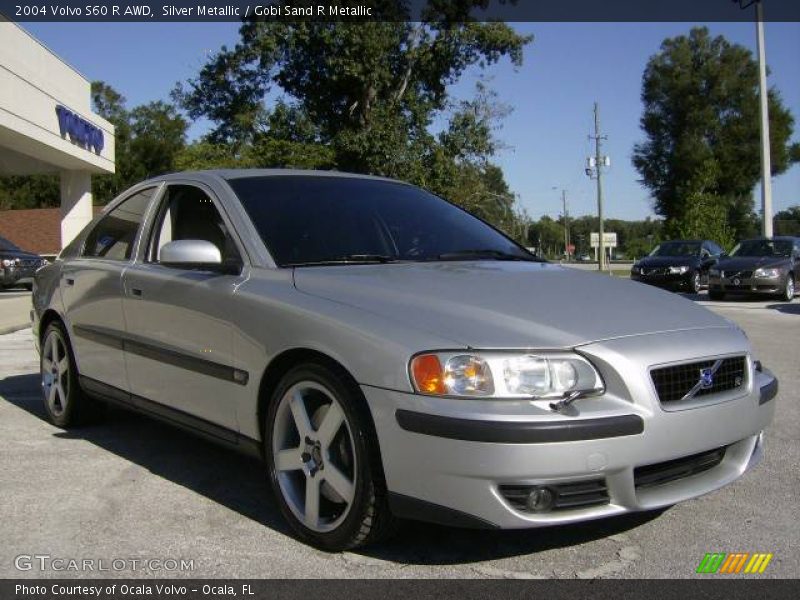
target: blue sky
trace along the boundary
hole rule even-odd
[[[526,49],[524,65],[516,70],[506,61],[492,67],[487,73],[500,101],[513,108],[497,135],[507,147],[497,157],[513,190],[520,195],[521,204],[534,217],[561,212],[560,192],[551,188],[566,188],[572,216],[596,212],[594,183],[584,175],[585,158],[593,149],[587,137],[593,127],[592,102],[600,103],[601,129],[609,136],[604,149],[613,162],[604,179],[607,217],[640,218],[653,214],[647,191],[639,184],[630,159],[633,145],[644,138],[639,128],[641,75],[646,63],[665,37],[687,33],[692,23],[518,23],[513,25],[519,32],[535,34],[535,41]],[[106,80],[127,98],[130,106],[167,97],[175,82],[195,75],[208,54],[237,41],[238,23],[27,23],[25,27],[88,78]],[[800,140],[800,23],[766,23],[767,62],[771,70],[769,85],[779,88],[785,104],[798,121],[794,140]],[[796,165],[772,181],[775,211],[800,203],[800,166]],[[755,28],[753,22],[709,24],[712,34],[720,34],[755,51]],[[456,97],[471,96],[478,73],[472,70],[453,90]],[[195,124],[190,131],[192,135],[202,134],[205,124]],[[756,205],[760,204],[759,188],[755,189]]]

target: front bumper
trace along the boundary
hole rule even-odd
[[[637,281],[660,287],[669,288],[673,288],[690,287],[694,276],[694,271],[690,270],[683,274],[655,273],[657,274],[642,274],[631,270],[631,280]]]
[[[713,491],[737,479],[759,461],[763,431],[771,421],[775,403],[771,401],[778,389],[772,374],[753,370],[745,392],[736,397],[683,410],[664,411],[655,398],[640,398],[650,386],[648,381],[628,386],[629,398],[612,384],[604,397],[576,401],[570,412],[559,414],[529,402],[443,399],[362,386],[376,426],[392,508],[403,516],[472,527],[525,528],[569,523],[667,506]],[[509,486],[560,486],[601,481],[607,490],[608,501],[590,506],[536,513],[515,507],[502,490]],[[634,474],[637,467],[659,464],[724,447],[723,460],[709,469],[657,485],[636,485]]]
[[[754,277],[742,278],[735,277],[731,278],[727,277],[723,278],[717,277],[710,277],[709,284],[709,291],[731,294],[755,294],[774,295],[782,293],[786,285],[785,276],[780,276],[773,278],[758,278]]]
[[[9,267],[5,268],[0,268],[0,284],[5,287],[9,287],[17,285],[27,285],[32,284],[36,268],[22,268]]]

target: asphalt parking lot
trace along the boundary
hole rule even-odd
[[[298,543],[289,534],[267,492],[265,474],[259,463],[142,417],[111,410],[105,423],[67,432],[47,424],[38,391],[38,364],[29,328],[0,336],[0,550],[0,577],[70,577],[76,573],[15,569],[15,557],[35,554],[78,559],[193,559],[194,570],[170,573],[145,569],[102,572],[96,576],[146,577],[157,576],[272,578],[351,577],[383,578],[494,577],[504,578],[691,577],[706,552],[771,552],[775,556],[762,577],[796,577],[800,570],[800,521],[797,517],[800,499],[800,298],[789,304],[772,301],[706,302],[704,293],[694,299],[738,323],[750,336],[758,356],[781,380],[775,421],[767,432],[765,459],[756,470],[724,489],[667,510],[559,528],[505,532],[473,532],[408,522],[394,540],[377,547],[339,554],[327,554]],[[0,294],[0,312],[15,294]]]

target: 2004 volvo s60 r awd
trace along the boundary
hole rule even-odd
[[[323,172],[243,170],[173,174],[141,183],[114,200],[58,257],[36,273],[33,316],[46,410],[55,425],[67,428],[89,415],[98,400],[120,403],[264,458],[268,477],[283,514],[301,538],[330,551],[372,542],[387,533],[398,516],[471,527],[520,528],[560,524],[661,507],[709,492],[738,478],[761,457],[762,432],[772,419],[777,381],[756,359],[741,329],[688,300],[652,288],[543,263],[481,220],[417,187],[385,179]]]

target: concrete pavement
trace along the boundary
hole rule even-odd
[[[24,290],[0,290],[0,335],[24,329],[30,326],[31,292]]]

